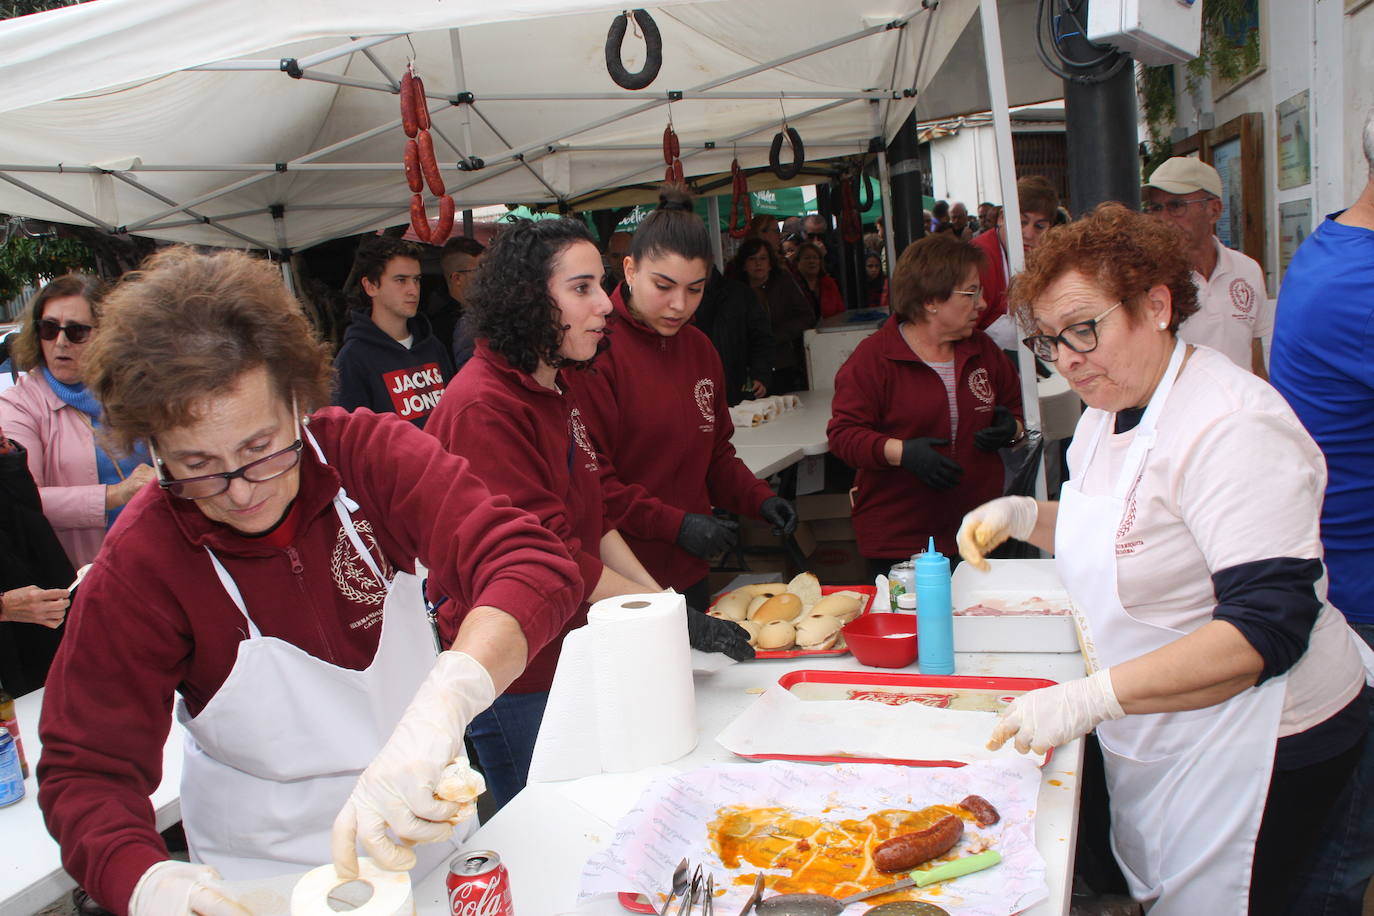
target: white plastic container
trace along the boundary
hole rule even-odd
[[[952,575],[951,590],[954,613],[954,640],[956,652],[1080,652],[1073,614],[1062,615],[1014,613],[996,616],[970,616],[966,611],[987,601],[1014,610],[1026,605],[1044,604],[1061,607],[1072,607],[1072,601],[1056,573],[1054,560],[991,560],[991,570],[985,573],[963,562]]]

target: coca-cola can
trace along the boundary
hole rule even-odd
[[[515,916],[508,872],[497,853],[489,850],[473,850],[460,855],[451,860],[446,881],[451,916]]]

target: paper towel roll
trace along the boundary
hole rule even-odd
[[[360,858],[358,879],[339,879],[332,864],[314,869],[303,875],[292,890],[290,916],[338,916],[339,911],[330,906],[331,895],[345,904],[340,910],[358,916],[414,916],[415,912],[409,873],[381,870],[370,858]],[[366,889],[359,884],[370,885],[371,895],[367,898]]]
[[[530,768],[529,781],[546,781],[576,778],[602,772],[625,772],[675,760],[690,751],[697,741],[691,656],[686,629],[686,608],[683,596],[668,592],[616,597],[598,602],[589,610],[587,626],[571,632],[565,640]]]

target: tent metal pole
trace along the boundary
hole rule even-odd
[[[1008,279],[1023,269],[1025,262],[1023,242],[1020,232],[1021,218],[1017,193],[1015,163],[998,12],[995,0],[980,0],[980,9],[985,62],[994,127],[994,133],[1003,202],[1002,222],[1010,269]],[[1018,359],[1025,423],[1028,428],[1041,428],[1041,417],[1036,368],[1033,355],[1026,348],[1018,348]],[[1042,459],[1035,479],[1036,499],[1045,500],[1047,493],[1044,464]]]
[[[251,246],[272,251],[272,245],[222,225],[219,221],[222,217],[208,217],[186,208],[175,212],[185,212],[197,222],[211,227],[227,235],[245,242]],[[112,176],[137,190],[165,204],[174,205],[174,200],[151,189],[131,177],[120,172],[112,172]],[[262,214],[268,211],[259,208],[259,210],[242,212],[233,215],[237,217]]]
[[[281,260],[280,265],[284,283],[288,292],[294,297],[297,293],[297,289],[291,263],[291,252],[288,242],[284,216],[285,210],[284,206],[279,204],[271,208],[272,220]]]
[[[880,104],[875,102],[871,109],[874,135],[878,139],[876,156],[879,173],[879,187],[883,216],[883,236],[886,255],[887,275],[890,279],[896,263],[895,241],[892,230],[892,204],[891,179],[886,151],[886,142],[883,132],[883,125]]]
[[[188,71],[262,71],[279,72],[281,68],[281,59],[239,59],[215,62],[183,68]]]
[[[876,34],[906,27],[908,19],[899,19],[894,21],[870,27],[803,50],[791,53],[712,80],[684,91],[703,92],[826,51]],[[520,146],[487,161],[487,166],[537,150],[566,139],[666,105],[669,101],[665,98],[648,102],[586,123],[569,132],[565,132]]]
[[[665,103],[696,100],[755,100],[759,101],[798,100],[850,100],[901,99],[902,94],[893,90],[876,90],[832,91],[725,91],[697,90],[665,91],[658,93],[628,92],[509,93],[482,93],[475,99],[480,102],[611,101],[651,98]]]
[[[560,200],[564,199],[530,164],[530,157],[522,155],[515,157],[518,161],[555,199]],[[471,110],[480,119],[502,144],[511,150],[511,144],[487,117],[474,105],[470,103],[464,107]],[[551,146],[532,158],[539,159],[555,150]],[[500,161],[503,156],[498,156],[493,160],[489,160],[486,164],[491,165],[493,161]]]
[[[383,76],[391,87],[392,92],[399,93],[399,82],[377,56],[370,48],[365,48],[361,51]]]
[[[356,88],[376,91],[388,94],[396,94],[398,90],[387,84],[327,73],[307,70],[302,72],[300,79],[340,85]]]
[[[460,30],[455,28],[449,30],[451,51],[455,76],[455,96],[460,95],[466,91],[465,69],[463,60]],[[460,106],[461,112],[461,126],[464,149],[473,150],[470,104],[464,104]]]
[[[608,152],[657,151],[661,149],[660,144],[557,144],[556,148],[561,151],[574,152]],[[814,143],[806,142],[806,148],[809,152],[813,150],[836,150],[859,154],[866,152],[868,148],[866,142],[831,143]],[[764,142],[744,143],[730,142],[731,148],[741,150],[767,150],[771,148],[771,143]],[[680,145],[685,150],[711,151],[722,152],[721,141],[715,141],[714,147],[710,150],[701,142],[697,143],[685,142]]]
[[[712,195],[707,198],[708,222],[710,229],[709,236],[716,268],[724,271],[723,247],[720,229],[720,216],[719,197]]]
[[[0,178],[22,189],[47,202],[79,217],[91,224],[109,232],[114,232],[114,227],[109,224],[86,212],[70,205],[10,175],[0,172]]]
[[[241,180],[181,203],[174,203],[168,208],[124,227],[125,231],[132,233],[177,212],[189,212],[191,208],[258,183],[274,175],[272,171]]]
[[[630,179],[661,166],[655,165],[639,168],[607,180],[601,180],[596,183],[598,188],[614,188],[626,183]],[[722,150],[740,139],[765,131],[775,129],[775,125],[771,123],[763,127],[756,127],[718,141],[717,150]],[[789,117],[789,123],[795,123],[809,117],[849,103],[849,99],[829,103]],[[708,151],[702,148],[681,154],[680,159],[684,161]],[[583,194],[589,193],[597,188],[589,188],[569,195],[574,198]]]
[[[346,44],[302,58],[297,59],[297,64],[303,71],[320,64],[383,44],[403,36],[399,34],[372,36],[353,40]]]

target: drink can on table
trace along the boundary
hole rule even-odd
[[[0,808],[17,802],[25,796],[25,787],[17,747],[8,729],[0,726]]]
[[[514,912],[508,872],[496,852],[487,850],[474,850],[459,855],[451,860],[446,881],[451,916],[514,916]]]

